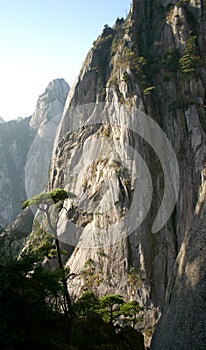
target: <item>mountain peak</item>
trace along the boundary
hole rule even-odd
[[[70,88],[67,82],[62,78],[60,79],[55,79],[49,83],[44,92],[44,93],[39,96],[36,107],[31,119],[30,125],[34,128],[39,128],[43,124],[57,116],[62,114],[67,96]]]

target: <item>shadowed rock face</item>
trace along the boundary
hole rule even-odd
[[[0,171],[0,226],[4,226],[12,222],[12,221],[21,210],[21,204],[26,195],[25,191],[24,176],[24,169],[26,162],[29,149],[35,135],[34,130],[29,126],[30,118],[26,118],[1,124],[0,129],[0,162],[1,166]]]
[[[28,153],[37,133],[40,133],[44,125],[58,115],[60,116],[63,111],[65,102],[69,89],[68,84],[62,79],[56,79],[49,84],[44,93],[40,96],[34,113],[32,117],[1,123],[0,128],[0,212],[0,226],[4,227],[6,225],[11,223],[20,212],[22,201],[26,199],[27,197],[25,186],[25,165],[26,167]]]
[[[187,235],[198,198],[205,156],[205,85],[206,81],[205,50],[205,6],[202,1],[143,1],[137,0],[132,3],[131,10],[127,20],[123,23],[117,22],[114,28],[105,28],[87,57],[75,84],[67,100],[64,115],[55,145],[50,180],[50,188],[61,187],[68,189],[77,195],[76,200],[65,202],[66,211],[62,210],[59,217],[58,230],[60,237],[66,232],[70,221],[83,228],[81,237],[68,262],[72,272],[81,272],[88,260],[95,262],[92,270],[100,276],[98,283],[93,285],[100,293],[113,292],[122,294],[129,298],[135,298],[148,309],[145,318],[145,324],[152,329],[164,305],[166,292],[173,270],[177,256]],[[123,131],[111,124],[111,113],[107,113],[107,125],[98,125],[87,127],[78,127],[74,133],[75,122],[82,117],[71,113],[78,105],[94,104],[93,113],[98,102],[109,104],[120,103],[145,113],[159,124],[169,139],[177,157],[180,173],[180,191],[174,212],[164,227],[158,232],[154,234],[151,229],[164,192],[164,178],[161,165],[151,146],[144,142],[141,137],[127,130]],[[138,176],[138,167],[129,174],[121,165],[122,156],[126,150],[124,143],[128,143],[142,156],[150,171],[153,187],[153,199],[150,211],[141,226],[130,235],[113,245],[105,247],[86,249],[88,235],[94,242],[97,238],[97,229],[118,221],[131,205],[134,194],[134,183]],[[84,281],[80,278],[74,280],[74,290],[79,292]],[[103,183],[110,184],[110,195],[106,197],[106,201],[102,200],[105,189]],[[106,202],[110,211],[105,216],[101,211]],[[103,140],[98,149],[101,152],[97,155],[96,139]],[[131,283],[131,267],[137,274]],[[84,207],[84,200],[89,200],[90,206]],[[117,122],[121,120],[121,114],[118,114]],[[112,165],[112,159],[120,161]],[[93,115],[89,113],[88,120]]]
[[[184,349],[201,350],[205,349],[206,339],[206,273],[205,269],[206,263],[206,228],[205,224],[206,206],[206,186],[205,184],[202,193],[196,208],[195,214],[188,233],[183,242],[175,266],[168,289],[164,311],[155,332],[152,344],[152,349],[163,350],[163,349],[174,350]]]

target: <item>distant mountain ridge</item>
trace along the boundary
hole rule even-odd
[[[32,116],[24,119],[21,118],[7,122],[5,122],[1,117],[0,122],[0,185],[0,226],[3,227],[12,222],[21,210],[21,202],[26,199],[25,182],[25,167],[29,150],[39,129],[46,123],[57,115],[61,115],[63,111],[65,102],[69,91],[69,85],[62,79],[55,79],[48,85],[44,93],[39,97],[35,111]]]
[[[70,88],[67,82],[63,79],[56,79],[49,83],[43,94],[39,96],[35,110],[31,118],[30,126],[37,129],[41,126],[55,117],[62,114],[67,96]]]

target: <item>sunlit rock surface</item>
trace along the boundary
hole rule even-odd
[[[164,307],[167,288],[176,264],[176,259],[182,248],[189,231],[202,182],[201,177],[205,160],[205,86],[206,80],[205,53],[205,5],[200,1],[143,1],[137,0],[132,3],[130,14],[125,22],[117,21],[113,29],[106,27],[87,56],[77,80],[68,97],[62,122],[55,144],[49,188],[62,187],[76,193],[76,199],[66,202],[60,213],[58,223],[58,232],[60,239],[67,233],[71,244],[77,244],[67,263],[72,272],[79,274],[71,286],[72,293],[80,293],[82,287],[85,283],[84,274],[85,269],[96,275],[96,280],[90,281],[92,288],[101,294],[112,292],[121,294],[130,299],[135,298],[147,309],[143,327],[147,328],[150,335]],[[123,130],[111,124],[113,112],[107,113],[108,105],[122,104],[128,108],[142,111],[158,123],[169,139],[176,155],[179,166],[180,176],[179,196],[172,215],[160,231],[153,233],[152,227],[164,193],[164,176],[158,156],[142,138],[128,130]],[[123,229],[123,237],[112,245],[94,245],[104,234],[102,230],[117,222],[126,214],[132,204],[134,193],[134,182],[141,173],[140,167],[134,167],[128,172],[121,163],[123,156],[127,152],[128,144],[140,154],[149,169],[153,187],[153,200],[147,216],[139,227],[125,238]],[[95,108],[100,102],[105,103],[104,111],[107,115],[107,124],[85,125],[77,112],[75,120],[75,109],[84,104],[94,104],[93,112],[88,114],[88,122],[94,117]],[[76,237],[70,227],[71,222],[80,228]],[[118,113],[117,122],[122,118]],[[114,236],[118,236],[118,232],[114,231]]]

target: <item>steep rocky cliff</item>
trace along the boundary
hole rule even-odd
[[[206,229],[205,225],[206,205],[206,183],[204,183],[199,200],[197,204],[193,220],[191,223],[189,231],[182,244],[168,288],[164,312],[155,332],[152,344],[152,349],[163,350],[163,349],[174,350],[184,349],[201,350],[205,349],[206,339],[206,273],[205,269],[206,263]]]
[[[32,116],[30,123],[30,126],[36,130],[36,135],[30,148],[25,169],[25,181],[26,193],[28,198],[43,191],[46,187],[48,182],[48,172],[50,164],[54,140],[57,128],[62,116],[66,99],[70,88],[64,79],[55,79],[48,85],[44,93],[39,97],[35,111]]]
[[[1,124],[0,129],[0,160],[1,166],[0,175],[1,173],[0,182],[0,226],[4,226],[12,222],[12,221],[21,210],[21,201],[25,198],[24,169],[26,162],[29,149],[35,134],[33,129],[29,127],[30,118],[26,118]]]
[[[87,57],[74,87],[69,94],[60,128],[57,136],[51,171],[50,188],[63,187],[75,193],[76,199],[65,201],[58,220],[58,236],[63,241],[77,246],[73,251],[68,262],[72,272],[79,273],[80,278],[75,279],[73,287],[78,294],[84,283],[101,293],[112,292],[123,294],[128,298],[136,298],[147,310],[144,322],[150,334],[163,309],[168,283],[173,275],[177,256],[180,251],[180,260],[191,228],[191,221],[199,195],[202,179],[201,174],[205,165],[205,133],[206,127],[205,114],[206,56],[206,6],[204,1],[196,0],[179,1],[143,0],[133,0],[130,14],[126,20],[118,19],[113,28],[105,27],[101,36],[97,39]],[[174,210],[168,221],[158,232],[154,232],[153,225],[164,196],[165,174],[162,163],[153,147],[157,137],[153,134],[153,144],[149,144],[146,135],[156,129],[144,130],[145,134],[127,128],[127,120],[131,117],[131,123],[135,122],[135,109],[143,119],[147,115],[157,122],[169,139],[176,155],[179,167],[179,194]],[[149,178],[146,169],[138,161],[129,168],[126,159],[130,147],[141,155],[149,170],[151,179],[148,183],[153,186],[152,205],[142,223],[127,233],[129,223],[124,217],[131,207],[136,195],[135,186],[139,179]],[[175,304],[175,296],[185,288],[186,277],[179,283],[175,276],[172,303]],[[180,349],[172,346],[179,340],[171,334],[171,348],[154,342],[154,349]],[[186,254],[181,265],[189,273],[190,256]],[[138,198],[143,208],[150,193],[146,195],[140,191]],[[163,156],[170,164],[170,155],[165,147],[162,151]],[[160,331],[164,330],[166,335],[169,320],[166,318]],[[89,282],[84,280],[85,270],[93,276]],[[197,257],[197,270],[201,268],[204,259]],[[141,213],[137,210],[132,212],[133,218],[138,217]],[[202,277],[193,283],[200,283],[202,288]],[[177,178],[170,167],[171,177]],[[124,117],[126,128],[121,127]],[[177,310],[175,305],[168,310]],[[195,244],[195,240],[191,240],[190,245]],[[198,254],[196,247],[194,254]]]
[[[0,226],[4,227],[5,225],[10,224],[21,210],[21,203],[27,196],[25,186],[25,169],[28,159],[28,155],[30,148],[38,134],[42,132],[44,125],[50,121],[54,117],[61,116],[69,89],[68,84],[62,79],[56,79],[49,84],[44,93],[40,96],[34,113],[31,117],[2,123],[0,127],[0,162],[1,166],[0,171]]]

